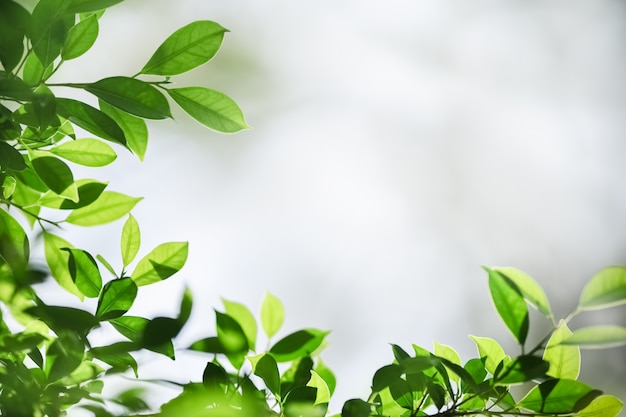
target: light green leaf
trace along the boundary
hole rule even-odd
[[[61,50],[61,56],[65,61],[74,59],[82,55],[92,47],[96,40],[98,35],[99,29],[98,21],[95,15],[93,15],[83,20],[82,20],[70,29]]]
[[[439,357],[446,359],[455,364],[461,366],[461,361],[460,357],[456,351],[451,347],[434,341],[434,354]],[[457,382],[461,379],[455,372],[449,375],[453,381]]]
[[[5,209],[0,209],[0,260],[7,263],[16,269],[22,269],[28,263],[30,250],[27,236],[24,230],[17,220],[15,220]]]
[[[96,258],[113,276],[117,278],[117,275],[114,269],[111,265],[102,255],[98,254],[97,256],[96,254]]]
[[[104,287],[100,296],[96,313],[96,317],[100,320],[110,320],[121,316],[127,312],[131,307],[137,295],[137,286],[131,278],[127,277],[108,282]]]
[[[244,129],[249,129],[242,112],[238,105],[231,98],[220,92],[202,87],[182,87],[184,88],[167,89],[168,93],[181,108],[197,121],[209,128],[222,133],[234,133]]]
[[[23,74],[23,78],[26,83],[33,86],[37,85],[43,80],[47,79],[52,73],[54,69],[54,65],[52,64],[48,65],[48,67],[44,68],[36,54],[32,52],[28,54],[28,55],[24,64]]]
[[[126,146],[126,139],[122,130],[112,118],[99,110],[79,101],[62,98],[56,98],[58,113],[71,122],[91,133],[101,138]]]
[[[162,43],[149,60],[141,71],[142,74],[149,74],[169,76],[184,73],[209,61],[218,51],[223,39],[224,34],[227,30],[216,23],[211,21],[196,21],[177,30]]]
[[[488,268],[483,268],[489,273],[489,287],[493,302],[501,318],[521,346],[523,345],[527,337],[529,325],[529,315],[527,305],[521,292],[515,283],[498,272]]]
[[[524,272],[518,269],[510,267],[494,267],[493,270],[499,272],[506,277],[515,283],[528,303],[549,319],[553,318],[548,299],[543,290],[537,282]]]
[[[284,321],[285,313],[282,302],[275,296],[268,292],[267,292],[262,303],[260,317],[261,315],[261,323],[265,333],[269,339],[273,337],[281,327]]]
[[[44,251],[46,260],[52,276],[59,284],[63,288],[72,294],[76,295],[81,300],[84,298],[83,293],[77,287],[73,280],[68,267],[69,255],[68,251],[60,250],[63,248],[72,248],[73,246],[65,240],[53,234],[45,232],[44,235]]]
[[[621,326],[613,325],[602,325],[596,326],[587,327],[574,331],[571,336],[563,339],[561,343],[565,345],[577,345],[581,348],[587,348],[591,349],[598,348],[606,348],[626,345],[626,328]]]
[[[99,294],[102,287],[102,278],[96,263],[92,256],[87,252],[80,249],[68,248],[62,248],[62,250],[66,250],[70,255],[68,261],[68,267],[72,278],[77,287],[86,297],[93,298],[98,297]]]
[[[164,95],[151,85],[143,81],[133,78],[117,76],[100,80],[85,87],[86,90],[115,107],[124,111],[143,118],[154,119],[160,119],[171,118],[171,115],[168,102]]]
[[[554,380],[550,380],[532,388],[524,398],[519,403],[520,407],[533,411],[549,415],[554,414],[565,414],[578,411],[583,408],[601,393],[582,383],[577,381],[564,379],[558,379]]]
[[[562,341],[568,338],[572,333],[567,326],[566,321],[562,320],[551,336],[544,352],[543,359],[550,363],[550,368],[547,374],[555,378],[559,378],[576,380],[580,374],[581,356],[579,346],[563,345]]]
[[[74,182],[73,175],[69,167],[63,162],[56,157],[48,156],[36,156],[33,152],[31,155],[31,161],[33,168],[43,183],[51,190],[60,196],[64,197],[74,202],[79,202],[77,186]]]
[[[254,351],[255,347],[257,332],[257,328],[256,321],[249,309],[242,304],[226,300],[227,299],[222,298],[222,302],[225,308],[227,314],[237,321],[246,335],[250,349]]]
[[[579,417],[616,417],[620,412],[622,410],[623,404],[618,398],[610,395],[601,395],[593,400],[590,404],[581,410],[577,415]]]
[[[593,310],[611,307],[626,303],[626,267],[620,266],[611,266],[602,270],[594,276],[584,288],[580,297],[579,306],[579,310]]]
[[[15,177],[11,176],[6,176],[3,181],[2,184],[2,196],[7,200],[12,196],[15,191],[17,183]]]
[[[336,378],[334,374],[322,361],[318,359],[317,364],[314,371],[323,378],[327,385],[331,396],[332,396],[336,387]]]
[[[327,384],[323,378],[318,374],[315,371],[311,370],[311,378],[306,385],[307,386],[315,388],[317,389],[314,405],[322,404],[326,404],[330,402],[330,396],[331,398],[330,390]]]
[[[130,264],[135,259],[140,247],[141,239],[139,226],[135,218],[129,214],[129,216],[123,227],[121,238],[121,254],[124,268]]]
[[[113,162],[117,156],[114,150],[107,144],[101,141],[95,139],[85,138],[65,142],[50,149],[49,151],[54,154],[75,163],[86,166],[93,167],[100,167],[105,166]]]
[[[127,113],[99,99],[99,105],[100,109],[115,121],[123,131],[127,142],[127,147],[143,161],[145,153],[147,149],[148,137],[148,132],[146,124],[144,120]]]
[[[498,366],[506,356],[504,351],[498,342],[493,339],[485,337],[481,337],[470,335],[470,337],[475,343],[478,349],[480,358],[485,358],[485,370],[486,368],[493,376]]]
[[[188,242],[169,242],[161,244],[139,261],[135,269],[131,275],[137,286],[141,286],[164,280],[180,270],[185,264],[188,254]]]
[[[120,193],[109,191],[104,191],[96,201],[84,207],[75,210],[65,219],[69,223],[82,226],[91,226],[103,224],[116,220],[128,214],[132,209],[142,198],[135,198]]]

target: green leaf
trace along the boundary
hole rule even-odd
[[[7,141],[12,140],[18,138],[21,134],[21,126],[15,119],[13,112],[1,104],[0,105],[0,141]]]
[[[146,124],[144,120],[131,115],[99,99],[99,105],[100,109],[114,120],[122,130],[126,139],[128,148],[139,157],[142,162],[147,149],[148,137],[148,132]]]
[[[316,388],[316,396],[315,400],[314,405],[323,404],[329,404],[331,395],[330,390],[324,379],[314,371],[312,369],[311,374],[311,378],[306,386]]]
[[[139,345],[141,344],[144,330],[149,322],[149,320],[145,318],[136,316],[124,316],[108,321],[119,333],[131,341]]]
[[[113,162],[117,156],[114,150],[107,144],[95,139],[86,138],[69,141],[56,146],[48,151],[54,154],[75,163],[86,166],[93,167],[100,167],[105,166]]]
[[[181,325],[178,320],[167,317],[156,317],[148,322],[144,330],[142,337],[142,344],[144,348],[164,355],[173,360],[175,359],[175,352],[173,346],[172,339],[181,331]]]
[[[29,242],[26,233],[20,224],[4,209],[0,209],[0,261],[7,262],[13,269],[22,269],[27,265],[29,258]]]
[[[608,395],[602,395],[593,399],[590,404],[581,410],[577,415],[579,417],[616,417],[620,412],[622,410],[623,404],[618,398]]]
[[[142,74],[148,74],[169,76],[184,73],[209,61],[218,51],[223,39],[224,34],[227,30],[216,23],[211,21],[196,21],[177,30],[160,45],[141,71]]]
[[[58,113],[66,119],[89,132],[101,138],[126,146],[126,139],[123,131],[111,117],[97,109],[79,101],[62,98],[56,98]]]
[[[97,11],[105,9],[122,2],[124,0],[72,0],[68,8],[68,12],[75,13],[83,13]]]
[[[523,383],[534,379],[543,378],[549,370],[550,364],[541,358],[531,355],[522,355],[505,364],[501,372],[497,373],[495,377],[499,383],[509,385]]]
[[[42,206],[58,209],[68,210],[72,210],[86,206],[95,201],[102,193],[108,184],[91,179],[80,179],[75,182],[78,193],[78,203],[60,197],[55,193],[49,191],[42,195],[36,203]]]
[[[61,248],[70,254],[68,262],[68,267],[72,278],[77,287],[86,297],[93,298],[98,297],[99,294],[102,287],[102,279],[95,260],[88,252],[79,249],[67,248]]]
[[[404,367],[400,365],[396,364],[389,364],[391,365],[386,365],[378,369],[375,373],[373,377],[372,384],[372,392],[378,392],[390,386],[400,379],[404,371]]]
[[[75,15],[67,12],[68,0],[40,0],[36,5],[32,13],[31,23],[29,27],[28,35],[31,41],[32,47],[44,67],[53,62],[60,54],[61,49],[64,45],[67,34],[75,22]]]
[[[33,93],[30,87],[25,82],[18,78],[5,78],[1,72],[0,74],[0,98],[7,98],[13,100],[24,101],[28,101],[33,99]]]
[[[550,363],[550,367],[547,373],[550,377],[576,380],[580,374],[581,358],[580,349],[576,346],[568,346],[561,343],[573,334],[572,333],[564,320],[561,320],[558,327],[552,334],[544,351],[543,359]]]
[[[138,377],[138,368],[137,363],[133,357],[127,352],[139,349],[138,345],[132,342],[118,342],[108,346],[97,347],[90,349],[88,353],[93,357],[112,366],[116,370],[124,371],[130,367],[133,371],[136,377]]]
[[[97,256],[96,254],[96,258],[113,276],[117,278],[117,275],[114,269],[111,265],[102,255],[98,254]]]
[[[24,64],[23,75],[23,80],[28,84],[34,86],[39,84],[43,80],[47,79],[52,73],[54,68],[53,64],[48,65],[48,67],[44,68],[36,54],[32,52],[28,54],[28,55]]]
[[[71,333],[62,333],[49,347],[46,352],[45,371],[48,382],[52,382],[69,375],[82,363],[84,354],[84,346],[80,339]]]
[[[45,257],[52,276],[59,284],[64,289],[83,300],[83,293],[77,287],[73,280],[68,266],[69,258],[69,253],[61,248],[72,248],[73,246],[65,240],[53,234],[45,232],[44,235],[44,247]]]
[[[495,270],[485,268],[489,275],[489,287],[494,304],[500,316],[507,327],[512,333],[520,345],[523,345],[527,337],[529,325],[529,315],[525,300],[521,292],[515,283]]]
[[[614,347],[626,345],[626,328],[624,327],[613,325],[602,325],[600,326],[595,326],[587,327],[574,331],[571,336],[564,338],[560,343],[564,345],[576,345],[582,348],[587,348],[589,349]]]
[[[314,370],[323,378],[327,385],[329,389],[331,397],[336,387],[336,378],[333,372],[319,359],[317,365]]]
[[[21,60],[24,50],[24,38],[27,28],[30,15],[27,10],[20,5],[12,1],[2,1],[0,4],[0,63],[4,70],[8,72],[12,71]]]
[[[128,214],[132,209],[143,198],[135,198],[117,192],[105,191],[100,195],[96,201],[84,207],[75,210],[67,217],[66,221],[72,224],[82,226],[91,226],[104,224],[118,219]]]
[[[322,343],[329,332],[316,329],[305,329],[293,333],[280,340],[270,348],[269,352],[273,355],[277,362],[286,362],[306,356],[310,356]]]
[[[580,297],[579,306],[579,310],[593,310],[611,307],[626,303],[626,267],[620,266],[612,266],[604,269],[597,273],[584,288]]]
[[[524,272],[518,269],[510,267],[494,267],[493,270],[500,273],[514,282],[528,303],[549,319],[553,318],[548,299],[543,290],[537,282]]]
[[[224,348],[226,353],[246,353],[249,349],[248,340],[243,330],[238,322],[233,318],[227,314],[221,313],[215,310],[216,318],[217,336],[219,341]]]
[[[341,417],[370,417],[371,413],[371,405],[368,403],[360,399],[350,399],[344,403],[342,408]]]
[[[212,362],[208,362],[203,372],[202,382],[204,386],[211,390],[215,390],[219,389],[221,385],[228,385],[228,375],[224,368],[220,365]]]
[[[179,271],[185,264],[188,254],[188,242],[169,242],[161,244],[140,260],[131,275],[137,286],[141,286],[150,284],[167,279],[172,275]]]
[[[16,171],[21,171],[27,168],[27,166],[21,153],[12,146],[4,142],[0,142],[0,168],[4,169],[8,169]]]
[[[88,85],[84,88],[86,90],[119,109],[143,118],[154,119],[160,119],[171,118],[171,115],[168,102],[164,95],[151,85],[138,79],[126,77],[118,76],[103,79]]]
[[[36,306],[26,309],[27,313],[40,319],[51,329],[58,335],[68,330],[75,333],[84,338],[91,330],[99,325],[98,320],[89,312],[79,309],[69,307],[57,306],[47,306],[40,301]]]
[[[101,321],[114,319],[123,315],[130,309],[137,295],[137,286],[131,278],[127,277],[108,282],[104,287],[100,296],[96,312],[96,316]]]
[[[188,320],[191,315],[193,304],[193,295],[189,288],[185,288],[185,290],[181,299],[179,311],[179,314],[176,320],[179,324],[181,328],[186,324]]]
[[[260,315],[262,326],[267,337],[270,338],[276,334],[281,327],[284,321],[285,315],[284,307],[281,301],[275,296],[268,292],[267,292],[262,303]]]
[[[82,20],[70,29],[61,50],[61,56],[65,61],[74,59],[82,55],[92,47],[97,38],[99,30],[98,20],[95,15],[93,15],[83,20]]]
[[[585,408],[595,398],[601,393],[578,381],[563,379],[556,379],[547,381],[531,389],[528,393],[519,403],[520,407],[533,411],[548,414],[563,414],[575,412]]]
[[[222,298],[222,302],[225,308],[226,314],[227,314],[239,323],[246,336],[250,349],[254,351],[255,349],[257,330],[256,320],[250,311],[242,304],[226,300],[227,299]]]
[[[141,238],[139,226],[135,218],[130,213],[123,227],[121,238],[121,255],[123,263],[123,267],[126,268],[135,258],[140,248]]]
[[[54,127],[58,126],[58,118],[56,112],[56,99],[50,90],[44,86],[40,86],[32,97],[32,103],[30,104],[37,123],[36,127],[43,131],[52,125]]]
[[[63,162],[56,157],[48,156],[31,156],[31,163],[37,175],[46,186],[51,190],[60,196],[64,197],[74,202],[79,202],[77,186],[74,182],[73,175],[69,167]]]
[[[231,98],[220,92],[202,87],[183,87],[181,88],[168,89],[167,92],[182,109],[198,122],[215,131],[223,133],[233,133],[250,128],[245,121],[243,113],[239,107]]]
[[[274,358],[268,354],[263,354],[256,362],[254,368],[253,367],[254,374],[262,378],[268,388],[276,397],[280,398],[281,393],[280,390],[280,377],[277,364]]]
[[[498,342],[493,339],[485,337],[481,337],[470,335],[470,337],[475,343],[478,349],[480,358],[484,360],[485,369],[493,375],[495,375],[498,366],[506,356],[504,351]]]
[[[2,182],[1,187],[2,185],[2,196],[7,200],[12,196],[15,191],[17,183],[15,177],[10,176],[6,176]]]

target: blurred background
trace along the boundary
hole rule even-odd
[[[345,399],[368,396],[373,371],[392,360],[390,342],[410,350],[411,342],[431,349],[433,340],[455,347],[465,361],[477,352],[468,334],[497,338],[513,355],[518,350],[491,304],[484,266],[517,266],[544,286],[558,318],[575,308],[582,285],[604,266],[626,263],[626,163],[626,83],[626,3],[618,0],[582,0],[364,1],[130,0],[110,9],[101,20],[100,39],[88,54],[66,65],[54,81],[88,82],[112,75],[135,75],[169,33],[194,20],[215,20],[228,29],[221,52],[207,65],[173,80],[180,86],[203,85],[222,91],[240,103],[253,130],[226,137],[206,130],[178,111],[175,120],[150,124],[150,145],[144,164],[120,149],[119,161],[104,173],[86,170],[78,176],[112,180],[109,188],[146,199],[133,211],[142,228],[142,255],[164,241],[190,241],[190,258],[178,277],[145,289],[134,312],[153,316],[175,314],[184,284],[196,294],[192,325],[180,337],[180,347],[214,332],[214,309],[222,309],[220,297],[244,303],[256,313],[266,290],[283,299],[288,316],[281,335],[307,326],[333,330],[323,357],[339,380],[332,410],[338,412]],[[626,349],[583,351],[583,381],[626,399]],[[65,237],[74,244],[118,262],[121,222],[87,231],[69,227]],[[161,375],[166,368],[179,380],[200,379],[205,357],[182,353],[176,363],[150,362],[142,376]],[[576,318],[571,327],[607,322],[626,325],[624,307]],[[544,319],[531,316],[531,337],[540,338],[548,330]]]

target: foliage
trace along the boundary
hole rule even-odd
[[[180,394],[161,405],[159,411],[150,410],[136,388],[109,399],[101,393],[109,375],[128,372],[138,376],[137,351],[147,351],[175,359],[175,339],[189,319],[194,301],[190,290],[183,293],[177,317],[141,317],[128,314],[142,287],[169,279],[184,266],[188,253],[187,242],[165,242],[138,258],[142,250],[139,224],[130,212],[141,199],[108,190],[108,182],[74,178],[73,165],[100,167],[113,163],[118,149],[125,148],[143,160],[148,137],[145,119],[170,119],[173,102],[200,123],[218,132],[233,133],[248,128],[238,104],[222,93],[200,86],[176,86],[171,78],[208,62],[219,51],[226,29],[211,21],[194,21],[170,35],[134,76],[113,76],[87,83],[51,82],[61,65],[86,53],[97,39],[100,21],[106,9],[123,0],[39,0],[31,11],[13,0],[0,1],[0,177],[2,209],[0,219],[0,416],[60,416],[78,407],[96,416],[130,415],[189,416],[326,416],[336,377],[319,358],[329,332],[312,328],[302,329],[275,340],[285,319],[282,303],[269,292],[264,298],[258,320],[243,304],[223,299],[223,310],[215,312],[216,332],[191,344],[187,349],[208,354],[207,364],[197,381],[180,386]],[[596,274],[582,292],[578,308],[564,320],[555,321],[544,292],[533,279],[513,268],[487,268],[490,291],[496,310],[521,347],[521,354],[510,358],[494,339],[472,336],[479,356],[463,363],[452,347],[435,343],[433,353],[414,345],[412,354],[393,344],[394,361],[375,372],[369,400],[347,400],[340,415],[347,417],[387,416],[538,415],[616,416],[623,404],[577,380],[580,367],[580,349],[626,345],[626,329],[618,326],[599,326],[569,331],[568,322],[579,313],[626,303],[626,267],[609,267]],[[59,235],[61,225],[94,226],[124,219],[120,242],[120,259],[112,261],[76,247]],[[49,277],[79,300],[81,308],[47,304],[39,284]],[[529,304],[551,321],[554,330],[535,345],[528,348]],[[93,332],[102,326],[114,330],[125,340],[94,346]],[[58,94],[60,87],[82,90],[92,95],[95,105]],[[37,265],[30,253],[32,239],[41,237],[46,268]],[[510,387],[521,384],[524,394],[519,399]],[[259,326],[267,348],[259,349]]]

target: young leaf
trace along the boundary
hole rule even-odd
[[[311,378],[306,386],[316,388],[316,396],[315,400],[314,405],[322,404],[326,404],[330,402],[330,396],[331,398],[330,390],[324,379],[312,369],[311,374]]]
[[[598,348],[606,348],[626,345],[626,328],[624,327],[613,325],[603,325],[599,326],[595,326],[587,327],[574,331],[571,336],[564,338],[560,343],[564,345],[577,345],[581,348],[587,348],[591,349]]]
[[[77,287],[86,297],[93,298],[98,297],[102,286],[102,279],[98,268],[96,262],[88,252],[79,249],[69,248],[61,248],[69,253],[68,267],[72,278]]]
[[[623,404],[618,398],[608,395],[601,395],[591,401],[591,403],[581,410],[577,415],[579,417],[616,417],[620,412],[622,410]]]
[[[503,321],[514,336],[520,345],[523,345],[527,337],[529,325],[529,315],[525,300],[521,292],[515,283],[498,272],[489,268],[485,268],[489,275],[489,287],[495,307]]]
[[[601,393],[582,383],[577,381],[564,379],[556,379],[547,381],[531,389],[525,397],[519,402],[519,406],[526,409],[544,414],[565,414],[575,412],[584,408],[595,398]]]
[[[218,51],[223,39],[224,34],[227,30],[216,23],[211,21],[196,21],[177,30],[162,43],[140,72],[144,74],[148,74],[169,76],[184,73],[209,61]]]
[[[611,307],[626,303],[626,267],[620,266],[612,266],[604,269],[597,273],[584,288],[580,297],[579,306],[579,310],[593,310]]]
[[[77,287],[73,280],[68,267],[69,255],[67,251],[61,250],[61,248],[72,248],[71,244],[63,239],[53,234],[45,232],[44,235],[44,251],[46,260],[52,276],[59,284],[64,289],[80,298],[82,301],[83,297],[83,294]]]
[[[568,346],[561,343],[573,334],[562,319],[558,327],[553,333],[550,338],[544,352],[543,359],[550,363],[550,367],[547,373],[550,377],[576,380],[580,374],[581,358],[580,349],[576,346]]]
[[[99,106],[101,110],[115,121],[123,131],[127,142],[127,147],[143,161],[145,153],[147,149],[148,137],[148,132],[146,124],[144,120],[127,113],[99,99]]]
[[[110,320],[121,316],[129,310],[135,300],[137,293],[137,287],[133,280],[127,277],[108,282],[104,287],[100,296],[96,313],[96,317],[100,320]]]
[[[262,378],[269,390],[279,399],[281,394],[280,389],[280,377],[277,364],[274,358],[268,354],[263,354],[256,362],[253,368],[254,374]]]
[[[99,29],[98,21],[95,15],[92,15],[78,23],[69,30],[61,51],[61,56],[65,61],[74,59],[82,55],[90,49],[95,42],[98,35]]]
[[[494,375],[498,366],[506,356],[504,351],[498,342],[491,338],[474,336],[470,335],[470,337],[475,343],[478,349],[480,358],[484,360],[485,369],[493,375]]]
[[[110,264],[102,255],[98,254],[97,256],[96,254],[96,258],[113,276],[117,278],[117,275],[114,269]]]
[[[95,95],[99,98],[116,107],[124,111],[143,118],[152,119],[160,119],[171,118],[171,115],[168,102],[164,95],[151,85],[143,81],[133,78],[118,76],[103,79],[86,86],[85,90]]]
[[[493,270],[499,272],[506,277],[515,283],[527,302],[549,319],[553,319],[553,318],[548,299],[543,290],[535,280],[521,270],[510,267],[494,267]]]
[[[256,320],[250,311],[242,304],[226,300],[227,299],[222,298],[222,302],[228,315],[237,321],[240,325],[246,336],[250,349],[254,351],[255,349],[257,330]]]
[[[277,362],[287,362],[305,356],[310,356],[322,343],[324,339],[330,332],[316,329],[305,329],[293,333],[280,340],[270,348],[269,352],[273,355]]]
[[[106,114],[82,102],[70,99],[60,98],[56,98],[58,113],[71,122],[91,133],[101,138],[126,146],[126,141],[124,133],[114,120]]]
[[[202,87],[184,87],[182,88],[167,89],[168,93],[181,108],[198,122],[213,130],[223,133],[233,133],[250,128],[245,121],[243,113],[239,107],[231,98],[220,92]]]
[[[113,162],[117,156],[114,150],[107,144],[95,139],[86,138],[69,141],[53,147],[49,151],[54,154],[75,163],[86,166],[93,167],[100,167],[105,166]]]
[[[188,254],[188,242],[169,242],[161,244],[139,261],[135,269],[131,275],[137,286],[141,286],[164,280],[180,270],[185,264]]]
[[[64,197],[74,202],[79,201],[77,188],[73,178],[72,172],[68,166],[56,157],[48,156],[33,156],[31,160],[32,165],[37,175],[44,183],[51,190],[60,196]]]
[[[121,254],[124,268],[127,266],[133,261],[139,250],[141,241],[139,225],[133,216],[129,214],[128,218],[123,227],[121,238]]]
[[[75,210],[65,219],[69,223],[81,226],[91,226],[103,224],[116,220],[128,214],[132,209],[143,198],[135,198],[117,192],[105,191],[99,197],[96,201],[84,207]]]
[[[262,303],[260,315],[263,329],[268,338],[273,337],[281,327],[284,321],[285,313],[282,302],[275,296],[268,292],[265,297]]]

